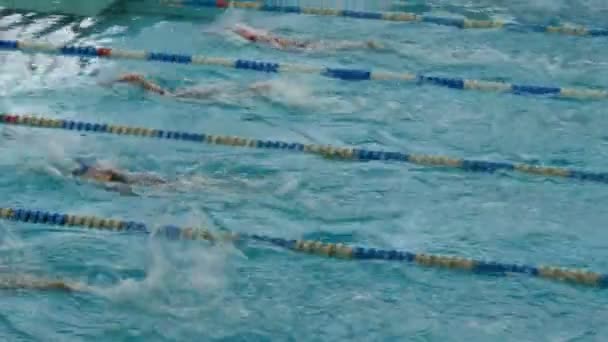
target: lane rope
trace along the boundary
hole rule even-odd
[[[461,90],[470,90],[490,92],[509,93],[520,95],[533,95],[557,97],[561,98],[585,100],[604,99],[608,98],[608,90],[601,88],[575,88],[551,86],[516,84],[502,82],[427,75],[386,71],[376,71],[361,69],[338,68],[315,66],[303,64],[281,63],[274,62],[195,55],[177,54],[172,53],[114,49],[106,47],[58,45],[45,42],[20,40],[0,40],[0,49],[7,50],[53,54],[68,56],[148,61],[183,64],[212,66],[271,73],[288,73],[315,74],[332,78],[350,81],[396,81],[414,83],[420,85],[432,85]]]
[[[349,246],[339,243],[329,243],[320,241],[298,240],[292,240],[255,234],[249,234],[226,231],[215,233],[206,229],[168,225],[155,228],[140,222],[118,220],[93,216],[86,216],[8,207],[2,207],[0,211],[0,219],[30,223],[83,228],[116,232],[124,232],[163,237],[173,240],[193,240],[206,241],[212,243],[234,243],[252,241],[267,243],[291,251],[332,258],[351,260],[377,260],[412,263],[422,266],[467,271],[480,274],[488,274],[505,276],[511,274],[520,274],[552,280],[604,288],[608,287],[608,274],[602,274],[580,269],[571,269],[558,267],[526,265],[479,260],[452,256],[418,253],[398,250],[388,250],[355,246]]]
[[[559,167],[551,167],[522,163],[500,162],[456,158],[443,156],[381,151],[343,147],[336,147],[328,145],[306,144],[273,140],[265,140],[240,137],[153,129],[148,128],[57,119],[37,116],[2,113],[0,117],[0,124],[33,127],[81,132],[93,132],[106,134],[152,138],[174,141],[183,141],[216,145],[249,148],[279,150],[297,153],[305,153],[319,155],[330,159],[360,161],[377,161],[404,162],[423,166],[452,168],[470,172],[476,172],[493,173],[499,171],[518,172],[527,174],[604,183],[608,183],[608,172],[591,172]]]
[[[311,15],[341,17],[390,21],[397,22],[425,23],[445,26],[456,27],[462,29],[502,29],[521,32],[540,32],[575,36],[608,37],[608,28],[590,28],[578,25],[564,26],[526,24],[496,20],[479,20],[403,12],[382,12],[343,10],[328,8],[318,8],[294,6],[282,6],[266,4],[262,1],[203,0],[160,0],[161,5],[173,7],[184,7],[217,8],[223,9],[234,8],[267,12],[274,12]]]

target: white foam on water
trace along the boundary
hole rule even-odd
[[[22,21],[24,17],[22,14],[17,13],[10,15],[1,17],[0,20],[0,27],[3,28],[10,26],[8,25],[13,25],[18,23]]]
[[[356,102],[343,99],[335,95],[331,95],[314,87],[317,85],[303,78],[287,76],[258,83],[264,87],[260,94],[266,98],[270,102],[284,105],[288,107],[293,107],[308,110],[318,110],[331,108],[331,113],[353,113],[358,107]]]
[[[225,312],[230,315],[239,310],[239,303],[231,302],[230,306],[223,305],[224,291],[228,285],[229,274],[233,271],[228,261],[233,252],[224,246],[211,246],[207,243],[199,241],[184,242],[150,238],[147,247],[145,265],[145,277],[141,279],[126,278],[111,287],[93,286],[88,286],[87,290],[114,302],[124,303],[144,309],[149,312],[156,312],[177,317],[191,317],[193,311],[202,311],[211,310],[217,312]],[[176,292],[181,293],[177,297]]]
[[[285,176],[283,176],[284,180],[283,184],[280,185],[275,192],[275,195],[280,196],[282,196],[293,193],[298,189],[300,188],[300,184],[301,182],[299,177],[294,174],[288,174]]]
[[[74,166],[73,156],[78,155],[84,152],[90,153],[90,148],[82,143],[82,137],[77,134],[62,134],[24,127],[1,126],[0,149],[5,149],[4,158],[0,159],[0,165],[14,166],[16,171],[26,174],[40,173],[57,178],[63,178]],[[33,110],[10,104],[11,112],[21,113],[38,112],[44,112],[44,110]]]

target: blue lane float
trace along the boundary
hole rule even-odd
[[[558,167],[551,167],[520,163],[488,161],[456,158],[441,156],[381,151],[313,144],[307,144],[270,140],[254,139],[239,137],[161,130],[147,128],[56,119],[26,115],[22,116],[8,113],[0,114],[0,124],[25,126],[81,132],[95,132],[105,134],[121,135],[169,140],[175,140],[235,147],[280,150],[288,152],[317,154],[327,158],[334,159],[360,161],[373,161],[402,162],[433,167],[441,167],[457,169],[470,172],[494,173],[498,171],[514,172],[551,177],[604,183],[608,183],[608,172],[591,172]]]
[[[292,251],[339,259],[368,261],[375,260],[414,263],[422,266],[467,271],[479,274],[490,274],[500,276],[505,276],[511,274],[519,274],[559,281],[604,288],[608,287],[608,275],[579,269],[570,269],[557,267],[526,265],[480,260],[450,256],[416,253],[400,250],[388,250],[355,246],[349,246],[339,243],[329,243],[320,241],[300,240],[290,240],[278,237],[227,231],[216,233],[203,228],[182,227],[177,225],[167,225],[155,228],[142,222],[117,220],[110,218],[91,216],[85,216],[20,208],[0,207],[0,219],[27,223],[52,225],[68,227],[76,227],[117,232],[130,232],[135,234],[159,236],[174,240],[200,240],[215,243],[225,242],[234,243],[250,241],[254,241],[266,243]]]
[[[413,22],[426,23],[444,26],[456,27],[462,29],[502,29],[521,32],[540,32],[575,36],[608,37],[608,28],[590,28],[578,25],[574,26],[566,26],[544,25],[526,24],[496,20],[477,20],[471,19],[402,12],[380,12],[345,10],[329,8],[318,8],[294,6],[281,6],[266,4],[262,1],[200,0],[160,0],[161,5],[174,7],[229,8],[234,8],[268,12],[299,14],[354,18],[359,19],[380,20],[398,22]]]
[[[195,65],[202,65],[270,73],[295,73],[314,74],[349,81],[398,81],[422,85],[427,84],[461,90],[470,90],[528,95],[549,96],[562,98],[591,100],[608,98],[608,90],[599,88],[574,88],[551,86],[516,84],[511,83],[449,77],[435,76],[420,74],[370,70],[313,66],[304,64],[281,63],[207,56],[115,49],[105,47],[83,46],[66,46],[34,41],[0,40],[0,49],[30,52],[57,54],[68,56],[134,60]]]

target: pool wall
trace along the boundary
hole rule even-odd
[[[171,15],[195,18],[212,18],[221,11],[212,7],[202,7],[173,5],[169,2],[158,0],[61,0],[50,1],[30,0],[0,0],[0,7],[24,11],[31,11],[39,13],[66,14],[84,16],[94,16],[99,15],[106,11],[121,12],[144,15]],[[276,6],[290,6],[320,8],[329,8],[343,10],[376,11],[386,11],[392,8],[392,0],[381,0],[373,2],[358,0],[265,0],[261,3]]]
[[[210,8],[200,8],[169,6],[158,0],[65,0],[50,1],[30,0],[0,0],[0,7],[21,11],[32,11],[37,13],[64,14],[82,16],[96,16],[108,11],[115,12],[129,13],[143,15],[172,15],[190,18],[211,18],[220,13],[220,9]]]
[[[165,15],[196,19],[199,18],[212,18],[223,11],[219,8],[207,7],[195,7],[173,6],[166,4],[159,0],[124,0],[116,3],[112,8],[128,13],[143,15]]]
[[[0,6],[11,9],[32,11],[40,13],[57,13],[78,15],[87,16],[94,16],[99,14],[110,6],[117,2],[116,0],[65,0],[51,1],[29,0],[0,0]]]

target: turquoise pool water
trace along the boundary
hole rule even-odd
[[[24,273],[82,283],[89,291],[74,294],[28,291],[3,291],[0,313],[0,335],[3,340],[170,341],[209,340],[248,341],[283,340],[550,341],[600,341],[607,332],[607,291],[518,276],[497,277],[393,263],[344,261],[301,255],[259,244],[214,247],[194,242],[174,242],[137,236],[1,221],[0,255],[5,274]],[[211,227],[297,239],[304,238],[512,262],[588,268],[606,273],[606,185],[509,173],[479,174],[403,164],[340,162],[307,155],[93,135],[17,127],[5,132],[17,139],[2,139],[0,164],[3,205],[143,221],[154,225],[173,224]],[[324,144],[342,145],[515,162],[532,162],[600,171],[608,170],[605,101],[570,101],[541,97],[477,92],[390,82],[349,82],[312,76],[274,75],[226,69],[122,61],[92,60],[1,52],[2,111],[43,114],[59,118]],[[1,39],[43,39],[54,43],[93,44],[116,47],[348,67],[366,67],[545,85],[608,87],[605,55],[608,51],[605,39],[500,31],[465,31],[450,27],[231,11],[209,22],[124,14],[89,19],[7,12],[0,18]],[[514,16],[537,22],[559,19],[607,27],[600,1],[586,1],[573,8],[564,2],[512,3],[492,1],[444,4],[440,1],[420,8],[490,16]],[[386,43],[393,50],[384,52],[357,51],[294,54],[248,45],[222,33],[222,27],[240,21],[291,36],[330,40],[374,39]],[[172,187],[136,188],[141,197],[127,197],[57,174],[52,165],[74,157],[94,158],[128,170],[154,172],[174,180]],[[104,87],[98,84],[126,71],[143,73],[167,87],[227,85],[228,93],[212,101],[174,101],[124,86]],[[238,96],[241,88],[258,81],[270,81],[274,90],[265,97]]]

